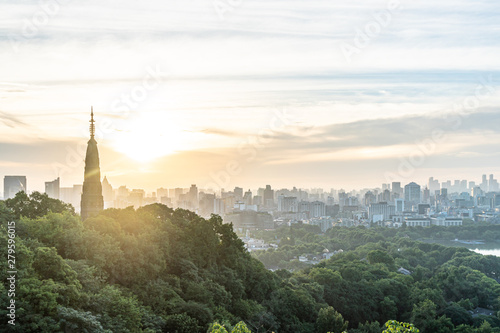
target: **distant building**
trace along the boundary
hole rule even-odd
[[[4,199],[7,199],[14,198],[17,193],[23,191],[27,193],[27,181],[26,176],[5,176],[4,179]]]
[[[494,192],[499,191],[499,184],[497,180],[495,179],[493,174],[490,174],[489,177],[489,185],[488,189],[490,192]]]
[[[488,182],[487,175],[483,175],[482,178],[482,183],[480,185],[481,189],[486,192],[487,190],[488,192]]]
[[[243,196],[243,188],[237,187],[235,187],[234,190],[234,195],[237,201],[238,200],[242,200]]]
[[[378,202],[380,203],[375,203],[370,205],[369,208],[369,217],[370,221],[375,222],[378,222],[379,218],[378,217],[376,221],[374,219],[375,216],[381,216],[383,221],[389,220],[390,216],[395,214],[396,210],[396,206],[390,205],[386,202]]]
[[[429,180],[428,186],[430,193],[435,193],[435,192],[440,190],[440,186],[439,181],[434,179],[434,177],[430,177]]]
[[[103,199],[105,203],[106,208],[111,208],[113,205],[114,197],[113,193],[113,189],[106,176],[105,176],[102,182],[102,187]]]
[[[306,201],[300,201],[298,204],[298,211],[301,213],[305,213],[309,214],[310,208],[310,203]]]
[[[298,202],[296,197],[286,196],[280,196],[278,199],[278,211],[283,212],[298,212]]]
[[[209,194],[201,192],[200,191],[199,210],[199,214],[204,217],[210,217],[211,214],[215,213],[215,206],[214,208],[216,198],[215,194]]]
[[[325,203],[320,201],[315,201],[310,203],[310,217],[312,217],[314,218],[326,216],[325,205]]]
[[[418,214],[421,215],[428,215],[430,209],[430,205],[426,203],[424,204],[418,204]]]
[[[264,206],[268,208],[272,208],[274,205],[274,190],[272,190],[270,185],[266,185],[266,187],[264,191],[263,192],[263,202]]]
[[[233,223],[234,229],[241,229],[245,230],[252,229],[274,229],[274,222],[272,216],[269,214],[264,212],[246,211],[242,211],[240,212],[236,212],[225,215],[224,222],[227,223]]]
[[[72,187],[64,188],[60,188],[60,200],[67,203],[71,204],[75,209],[75,210],[78,214],[81,210],[80,206],[81,202],[81,198],[83,186],[81,185],[75,185]]]
[[[373,192],[369,191],[365,193],[364,200],[364,204],[365,206],[369,206],[373,203],[376,203],[376,197]]]
[[[415,205],[421,202],[421,186],[413,182],[411,182],[405,186],[405,200],[410,203],[410,204]]]
[[[404,199],[400,198],[396,199],[395,200],[395,207],[396,213],[401,214],[405,211],[405,203]]]
[[[262,206],[263,199],[262,196],[257,195],[253,197],[253,204],[255,205]]]
[[[431,224],[431,220],[430,218],[410,217],[406,217],[404,220],[404,221],[408,227],[418,227],[416,226],[425,227],[429,227]]]
[[[243,202],[247,205],[252,205],[253,201],[253,197],[252,193],[249,188],[249,190],[248,191],[244,193],[243,198]]]
[[[142,189],[133,189],[130,193],[128,199],[129,201],[134,207],[136,209],[142,206],[143,206],[144,201],[145,197],[145,191]]]
[[[446,188],[442,188],[441,191],[441,199],[443,200],[447,200],[448,198],[448,189]]]
[[[423,192],[423,203],[430,203],[430,190],[427,188],[425,188]]]
[[[192,184],[189,190],[187,199],[190,203],[190,205],[192,208],[194,210],[198,208],[199,201],[198,198],[198,189],[196,185],[194,184]]]
[[[336,204],[332,205],[326,205],[325,208],[325,215],[328,216],[333,217],[337,217],[340,211],[340,206],[339,204]]]
[[[412,274],[411,271],[408,270],[402,267],[400,267],[397,271],[402,274],[406,275],[410,275]]]
[[[431,223],[432,225],[443,226],[461,226],[463,222],[463,219],[461,218],[445,217],[439,217],[435,218],[431,218]]]
[[[402,193],[401,183],[399,182],[392,182],[392,193],[395,194],[401,195]]]
[[[309,224],[312,225],[318,226],[320,227],[322,232],[324,233],[325,232],[333,226],[333,219],[329,217],[321,217],[319,218],[314,218],[309,220]]]
[[[214,202],[213,211],[214,214],[223,215],[225,214],[226,208],[225,200],[221,198],[215,198]]]
[[[50,197],[55,199],[59,199],[60,197],[60,180],[59,176],[56,180],[49,182],[45,182],[45,193]]]

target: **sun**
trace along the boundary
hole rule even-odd
[[[117,130],[112,139],[112,145],[115,150],[140,163],[147,163],[164,156],[170,155],[183,148],[182,147],[179,140],[180,136],[179,130],[159,119],[149,119],[145,117],[135,119],[131,119],[124,124],[123,129]]]

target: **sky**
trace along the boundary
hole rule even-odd
[[[0,6],[0,175],[27,175],[29,190],[43,190],[45,182],[61,177],[62,186],[81,184],[91,105],[95,113],[102,172],[114,187],[126,185],[130,188],[189,187],[193,183],[202,188],[229,189],[238,186],[255,189],[270,184],[274,187],[368,188],[395,181],[425,183],[431,175],[442,181],[460,179],[479,181],[482,174],[500,175],[500,51],[500,3],[493,1],[444,0],[439,2],[399,0],[382,1],[264,0],[170,0],[122,1],[64,0],[22,1],[4,0]]]

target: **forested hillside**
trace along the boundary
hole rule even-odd
[[[230,226],[216,216],[206,220],[187,210],[176,210],[157,204],[137,209],[109,209],[83,223],[70,206],[34,192],[30,197],[21,194],[0,204],[0,247],[6,257],[8,242],[7,222],[14,221],[17,236],[15,246],[17,276],[16,287],[16,325],[8,328],[13,332],[206,332],[216,321],[229,330],[242,320],[252,332],[360,332],[381,333],[385,322],[391,319],[413,323],[422,332],[499,332],[500,286],[496,280],[500,274],[500,258],[483,256],[461,248],[452,248],[418,242],[399,234],[388,234],[376,229],[352,228],[335,229],[322,236],[330,238],[330,244],[317,243],[321,247],[334,250],[336,246],[346,250],[317,265],[291,273],[287,270],[269,271],[256,259],[251,257]],[[7,319],[8,289],[6,260],[2,260],[0,317]],[[290,243],[300,233],[302,239],[320,237],[312,230],[300,226],[293,230],[295,237],[285,236]],[[488,315],[472,315],[469,311],[479,307],[488,309]],[[401,267],[409,271],[408,276],[397,271]],[[2,331],[6,331],[6,320],[2,319]]]

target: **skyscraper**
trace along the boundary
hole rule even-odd
[[[114,201],[113,189],[111,185],[105,176],[102,182],[102,190],[105,206],[105,208],[108,208],[113,207],[113,199]]]
[[[60,179],[59,176],[56,180],[49,182],[45,182],[45,193],[50,197],[56,199],[60,199]]]
[[[393,193],[397,193],[399,195],[403,194],[402,193],[401,183],[399,182],[392,182],[392,191]]]
[[[14,198],[16,194],[17,193],[23,191],[27,193],[27,181],[26,176],[5,176],[4,179],[4,199]]]
[[[274,205],[274,189],[273,191],[270,185],[266,185],[263,196],[263,201],[264,206],[268,208],[272,208]]]
[[[413,182],[411,182],[405,186],[405,200],[410,203],[415,204],[417,204],[421,202],[421,187],[417,184]]]
[[[99,153],[98,152],[97,143],[94,136],[95,134],[95,123],[93,115],[93,109],[91,109],[90,132],[91,137],[88,143],[85,162],[85,168],[83,188],[81,203],[81,216],[83,220],[96,215],[104,209],[104,202],[102,192],[102,186],[100,178]]]

